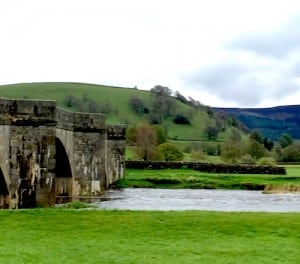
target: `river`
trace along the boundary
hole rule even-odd
[[[214,190],[192,189],[160,189],[129,188],[120,190],[110,190],[106,193],[101,202],[94,202],[100,209],[117,209],[140,210],[199,210],[222,211],[277,212],[300,212],[300,193],[268,194],[264,194],[260,191],[230,190]]]

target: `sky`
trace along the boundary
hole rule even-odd
[[[0,5],[0,84],[7,84],[33,82],[82,82],[127,87],[149,90],[156,85],[162,85],[209,106],[222,107],[269,107],[283,105],[300,104],[300,0],[225,0],[179,0],[56,0],[1,0]]]

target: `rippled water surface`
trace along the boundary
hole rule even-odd
[[[254,211],[277,212],[300,212],[300,193],[274,194],[264,194],[260,191],[229,190],[175,189],[146,189],[140,188],[136,189],[128,188],[128,189],[108,191],[104,197],[103,201],[95,203],[99,208],[106,209],[119,209],[142,210],[202,210],[225,211]]]

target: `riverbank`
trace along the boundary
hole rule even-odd
[[[264,190],[267,186],[270,192],[270,185],[278,190],[280,185],[284,191],[288,189],[284,186],[293,186],[293,190],[298,190],[298,186],[300,186],[300,166],[287,166],[287,175],[252,174],[226,174],[206,173],[197,171],[190,169],[177,169],[149,170],[126,169],[125,178],[115,183],[113,187],[122,188],[169,188],[173,189],[180,188],[215,189],[249,190]]]
[[[49,209],[14,210],[6,210],[0,211],[0,226],[1,246],[0,263],[119,263],[141,263],[145,264],[156,263],[273,263],[299,263],[300,259],[299,247],[300,219],[300,213],[236,213],[193,211],[176,212],[140,211],[120,211]]]

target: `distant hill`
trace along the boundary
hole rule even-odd
[[[273,140],[278,140],[283,133],[287,133],[295,139],[300,139],[300,105],[290,105],[288,106],[280,106],[268,108],[213,108],[213,110],[218,111],[224,112],[234,116],[246,126],[250,129],[256,129],[261,132],[262,135],[269,138]]]
[[[81,83],[64,83],[52,82],[50,83],[30,83],[6,85],[0,85],[0,96],[9,98],[20,99],[52,99],[57,101],[58,106],[73,111],[80,109],[84,111],[99,112],[106,113],[107,123],[125,123],[128,127],[136,125],[138,123],[149,119],[154,110],[153,105],[154,95],[149,91],[140,90],[132,88],[115,87],[100,85]],[[168,138],[190,140],[208,140],[208,135],[206,131],[207,126],[218,126],[222,129],[214,141],[223,141],[230,135],[234,124],[227,115],[217,115],[208,107],[197,104],[194,108],[192,105],[198,102],[184,101],[184,98],[169,97],[173,104],[173,111],[172,115],[162,119],[161,126],[168,131]],[[131,98],[138,98],[137,102],[142,101],[144,105],[143,110],[139,113],[135,112],[130,105]],[[190,122],[187,124],[178,124],[178,122],[186,121],[185,118]]]

